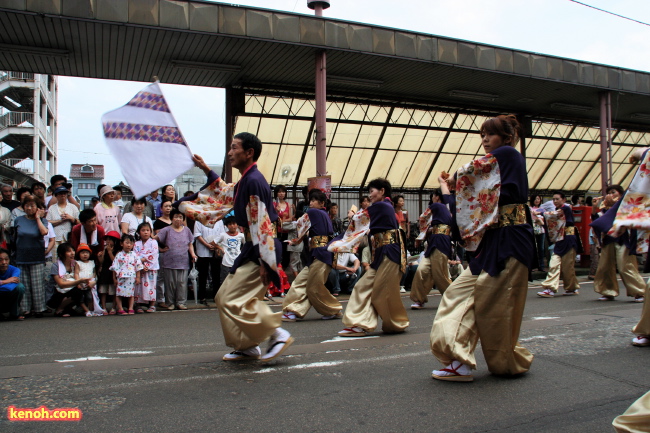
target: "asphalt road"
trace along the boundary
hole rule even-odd
[[[473,383],[448,383],[431,380],[431,370],[440,367],[429,352],[428,337],[440,296],[431,296],[427,309],[409,312],[411,327],[402,335],[383,335],[380,331],[359,339],[339,339],[335,333],[342,328],[341,321],[322,321],[313,310],[304,321],[284,325],[297,339],[284,358],[267,367],[256,362],[234,364],[220,361],[226,351],[216,309],[196,309],[123,317],[30,319],[23,322],[0,322],[0,432],[45,431],[115,431],[330,432],[612,432],[611,421],[650,388],[648,369],[650,349],[632,347],[630,329],[637,322],[642,307],[621,296],[616,302],[598,302],[589,282],[583,278],[579,297],[537,298],[538,286],[530,285],[520,342],[536,355],[530,373],[514,380],[491,376],[478,349],[478,366]],[[81,408],[84,417],[78,422],[8,422],[6,416],[9,407]],[[408,307],[411,301],[405,295],[403,302]]]

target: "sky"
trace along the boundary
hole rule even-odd
[[[402,29],[580,60],[645,71],[650,71],[650,4],[647,0],[585,0],[581,2],[649,24],[638,23],[596,10],[570,0],[504,0],[496,1],[474,0],[377,0],[372,2],[359,0],[331,0],[331,7],[323,12],[326,17]],[[104,142],[100,120],[102,114],[125,104],[147,83],[59,77],[58,136],[58,172],[68,177],[71,163],[103,164],[106,168],[105,183],[116,185],[124,178]],[[210,164],[223,164],[225,151],[224,134],[224,93],[222,89],[161,84],[163,91],[191,150],[200,155]],[[313,15],[305,0],[249,0],[236,3],[242,5]]]

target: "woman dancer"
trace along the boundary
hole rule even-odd
[[[470,249],[476,248],[476,255],[467,268],[445,291],[431,330],[430,340],[432,353],[446,367],[432,372],[433,379],[452,381],[473,381],[471,370],[477,368],[474,353],[479,338],[489,370],[497,375],[514,375],[527,372],[533,359],[532,353],[517,344],[527,292],[527,279],[534,260],[534,238],[529,212],[526,208],[528,189],[525,160],[514,147],[522,134],[521,126],[514,116],[503,115],[485,121],[480,130],[485,156],[466,165],[457,172],[456,195],[456,218],[462,235]],[[471,229],[477,219],[481,224],[478,229]]]
[[[451,257],[451,226],[452,216],[446,205],[442,204],[442,193],[441,189],[436,189],[431,196],[431,201],[428,208],[420,217],[421,234],[415,242],[419,242],[427,236],[427,248],[423,253],[423,257],[418,266],[413,281],[410,297],[413,302],[411,309],[422,309],[427,301],[429,293],[434,286],[443,294],[451,282],[449,275],[449,261]]]
[[[406,262],[404,246],[402,242],[394,209],[389,198],[392,191],[391,184],[385,179],[377,178],[368,183],[369,197],[372,204],[361,213],[369,218],[369,230],[372,237],[373,259],[369,269],[355,285],[342,321],[346,327],[337,334],[343,337],[361,337],[374,330],[378,324],[378,317],[382,318],[382,330],[386,333],[395,333],[404,332],[409,325],[409,321],[399,293],[400,289],[399,284],[405,268]],[[354,218],[347,231],[354,231]],[[329,249],[336,248],[336,242]],[[356,238],[361,241],[361,235]]]

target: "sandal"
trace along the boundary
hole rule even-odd
[[[359,337],[366,336],[367,332],[362,328],[356,327],[348,327],[350,328],[345,328],[341,331],[338,332],[338,335],[342,337]]]
[[[154,313],[156,310],[155,306],[152,306],[148,308],[149,309],[143,310],[147,313]]]
[[[109,315],[116,315],[116,311],[113,307],[113,310],[112,308],[108,314]]]
[[[446,381],[465,382],[469,382],[473,381],[473,377],[471,373],[471,369],[467,366],[458,361],[452,361],[448,366],[439,370],[434,370],[432,373],[432,377],[435,379]],[[463,370],[470,370],[466,373],[463,373],[458,370],[464,367]],[[454,363],[459,364],[454,368]]]
[[[70,314],[64,312],[66,311],[62,310],[54,313],[54,316],[57,317],[71,317]]]
[[[128,313],[126,311],[122,310],[118,310],[116,314],[119,315],[123,316],[124,315],[128,315]]]
[[[134,315],[135,313],[136,312],[132,309],[129,309],[128,311],[128,315]]]

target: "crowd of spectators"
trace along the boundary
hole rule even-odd
[[[121,187],[98,186],[98,201],[93,207],[79,211],[79,204],[70,193],[70,186],[64,176],[57,175],[52,177],[50,189],[39,181],[29,188],[21,188],[14,192],[8,184],[1,187],[0,218],[0,293],[0,309],[12,319],[42,316],[48,312],[62,317],[75,314],[106,315],[187,309],[188,281],[192,283],[199,303],[206,305],[216,294],[243,245],[244,238],[233,218],[226,218],[210,228],[193,221],[185,221],[185,216],[172,206],[177,194],[172,185],[167,185],[143,198],[123,202]],[[309,208],[308,187],[302,188],[303,199],[294,204],[289,201],[287,187],[279,185],[274,188],[275,206],[278,214],[277,233],[283,245],[280,267],[282,287],[269,286],[268,296],[283,296],[306,262],[308,247],[290,242],[297,237],[296,222]],[[138,289],[139,276],[129,307],[123,307],[114,264],[123,247],[125,236],[133,238],[133,255],[146,250],[151,257],[152,247],[144,247],[140,232],[142,228],[150,231],[145,240],[146,246],[155,241],[155,262],[142,269],[142,276],[148,275],[145,288]],[[333,295],[350,294],[359,278],[369,267],[373,257],[367,236],[354,253],[337,254],[327,285]],[[401,292],[408,290],[420,260],[421,246],[413,242],[418,230],[406,210],[404,196],[397,195],[392,198],[397,220],[409,253],[407,271],[401,280]],[[537,244],[538,269],[545,270],[545,258],[549,255],[543,219],[537,212],[543,209],[542,196],[534,195],[530,201]],[[370,204],[369,197],[362,196],[358,205],[345,210],[344,218],[337,203],[327,201],[327,211],[332,221],[333,237],[342,235],[348,227],[351,216],[359,209],[366,209]],[[80,255],[86,255],[94,265],[90,283],[75,275],[74,268],[81,260]],[[465,252],[460,248],[454,250],[450,266],[450,278],[461,272]],[[575,196],[571,200],[578,206],[583,197]],[[11,260],[5,268],[4,254]],[[94,298],[91,293],[94,287],[97,292]],[[598,252],[593,245],[591,255]]]

